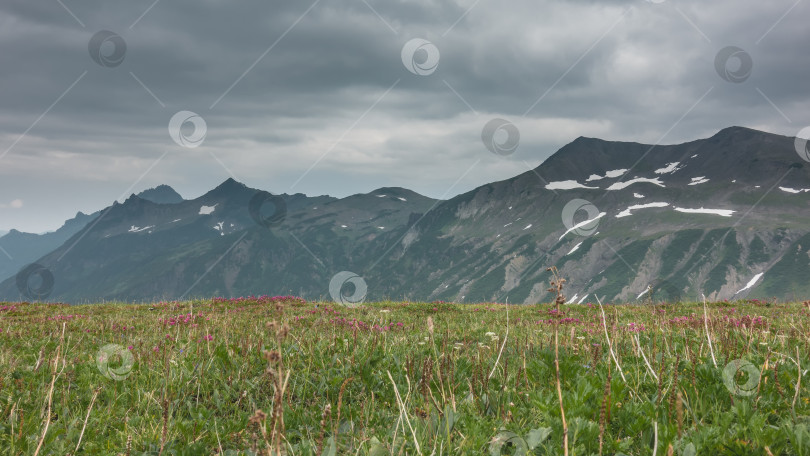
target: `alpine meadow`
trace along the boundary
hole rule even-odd
[[[677,0],[443,0],[31,1],[5,0],[0,10],[0,455],[438,456],[810,456],[810,61],[806,57],[810,4],[801,0],[760,2]]]

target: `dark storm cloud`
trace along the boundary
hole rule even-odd
[[[54,227],[77,210],[93,211],[120,197],[145,173],[132,192],[166,182],[188,197],[195,197],[231,175],[249,185],[276,192],[345,195],[388,185],[404,186],[434,197],[447,196],[526,171],[579,135],[618,140],[671,143],[705,136],[734,123],[792,136],[809,123],[807,79],[810,63],[803,55],[810,6],[790,0],[748,4],[743,9],[736,1],[532,1],[494,2],[490,0],[428,1],[335,0],[307,1],[241,1],[37,2],[10,0],[0,6],[0,153],[0,196],[0,230],[14,227],[36,230]],[[489,153],[480,141],[481,129],[493,117],[507,118],[521,130],[518,151],[505,158]],[[167,128],[170,117],[184,109],[204,117],[208,130],[201,147],[186,150],[171,140]],[[400,55],[404,44],[415,37],[431,41],[441,53],[436,72],[421,77],[406,70]],[[744,83],[725,82],[715,71],[715,55],[731,44],[750,54],[754,67]],[[110,30],[126,41],[127,51],[121,65],[105,67],[91,59],[87,42],[100,30]]]

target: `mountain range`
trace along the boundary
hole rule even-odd
[[[103,210],[88,215],[79,211],[74,218],[68,220],[59,228],[52,232],[39,234],[22,232],[13,229],[0,235],[0,253],[3,257],[0,261],[0,280],[15,275],[20,269],[60,246],[104,212]],[[161,185],[138,194],[139,197],[160,204],[173,204],[183,201],[182,197],[173,189],[166,185]]]
[[[487,184],[447,200],[435,200],[402,188],[383,188],[342,198],[296,194],[273,195],[229,179],[199,198],[184,200],[168,186],[146,191],[89,215],[80,214],[54,233],[34,235],[12,231],[0,238],[7,255],[0,258],[0,299],[38,299],[72,302],[123,300],[130,301],[290,293],[310,299],[394,299],[530,303],[550,300],[551,265],[566,279],[565,296],[570,303],[584,303],[598,296],[609,301],[764,298],[793,299],[810,294],[810,166],[796,150],[796,139],[740,127],[729,127],[708,138],[675,145],[649,145],[580,137],[559,150],[536,168],[507,180]]]

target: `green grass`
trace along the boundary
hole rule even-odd
[[[377,302],[354,308],[287,298],[277,299],[204,300],[137,305],[113,304],[72,306],[20,303],[0,304],[0,450],[4,454],[33,455],[42,439],[40,454],[143,455],[250,454],[269,454],[267,443],[276,440],[288,455],[469,455],[514,454],[515,449],[491,443],[509,437],[536,455],[563,455],[564,436],[555,365],[556,330],[562,404],[567,425],[568,455],[599,455],[600,427],[604,427],[602,454],[653,455],[666,455],[671,444],[674,455],[810,455],[809,378],[801,373],[810,367],[810,312],[805,304],[753,301],[709,304],[708,310],[711,350],[704,327],[702,304],[684,303],[654,306],[606,305],[607,327],[621,373],[610,355],[598,305],[564,306],[558,315],[551,305],[508,306],[492,304]],[[754,363],[750,375],[723,377],[724,367],[737,358]],[[105,359],[101,348],[114,343],[122,352]],[[131,354],[131,366],[120,354]]]

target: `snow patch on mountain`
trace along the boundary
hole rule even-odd
[[[710,181],[704,176],[700,176],[702,177],[695,177],[691,178],[691,183],[687,184],[691,186],[700,184]]]
[[[596,174],[592,174],[586,181],[587,182],[609,178],[614,178],[622,176],[629,169],[618,169],[616,170],[612,170],[606,172],[605,176],[601,176]]]
[[[810,189],[796,189],[785,187],[779,187],[779,189],[785,192],[790,193],[796,194],[804,192],[810,192]]]
[[[567,180],[565,181],[558,181],[547,184],[545,188],[549,190],[567,190],[580,188],[587,189],[598,189],[598,187],[591,187],[581,184],[574,180]]]
[[[525,230],[526,230],[532,227],[532,224],[528,224],[525,228],[522,229]]]
[[[201,207],[199,211],[199,215],[209,215],[214,212],[215,209],[218,204],[218,203],[211,206],[204,206],[206,205],[201,206]]]
[[[708,214],[712,214],[721,216],[725,217],[729,217],[735,212],[734,210],[720,209],[707,209],[702,207],[697,209],[674,207],[675,211],[686,213]]]
[[[672,162],[667,164],[667,166],[658,169],[654,171],[657,174],[671,174],[679,170],[684,168],[684,166],[680,166],[680,162]]]
[[[736,293],[734,294],[738,294],[753,287],[756,283],[764,274],[765,273],[758,273],[749,281],[745,287],[741,289]]]
[[[645,198],[645,196],[641,194],[637,193],[634,193],[633,197],[634,196],[636,198]]]
[[[649,183],[654,184],[661,187],[665,187],[664,183],[658,178],[651,179],[649,178],[635,178],[628,181],[614,183],[605,190],[621,190],[633,184],[638,183]]]
[[[582,242],[580,242],[573,247],[566,255],[569,255],[577,251],[584,241]]]
[[[639,299],[646,294],[651,290],[651,287],[648,286],[647,288],[638,295],[636,299]]]
[[[604,212],[602,212],[596,216],[592,219],[586,220],[576,224],[570,228],[564,233],[560,236],[559,241],[568,234],[568,233],[580,228],[584,227],[605,216],[607,214]]]
[[[616,215],[616,218],[620,218],[625,217],[632,215],[632,211],[645,208],[664,207],[669,206],[669,203],[663,202],[654,202],[652,203],[643,204],[637,205],[633,205]]]
[[[128,232],[135,233],[140,232],[154,228],[154,225],[150,226],[145,226],[147,227],[140,228],[134,225],[132,225]]]

